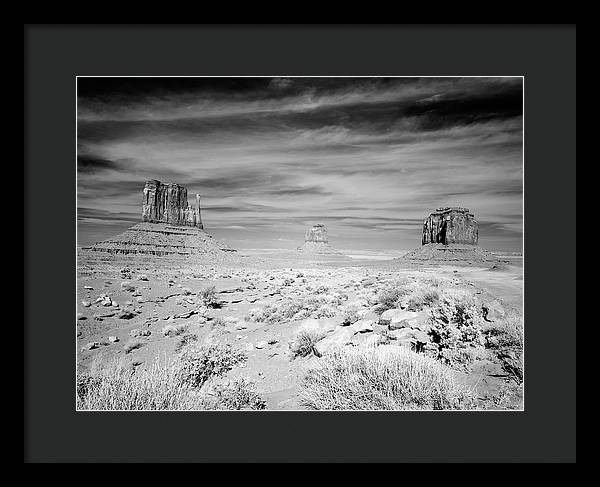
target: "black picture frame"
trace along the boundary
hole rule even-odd
[[[383,25],[319,26],[218,25],[24,25],[25,224],[24,423],[24,461],[29,462],[489,462],[575,462],[576,453],[576,257],[575,240],[576,220],[576,29],[574,25]],[[318,75],[429,76],[446,75],[525,76],[525,315],[526,371],[525,410],[521,412],[371,412],[168,413],[76,413],[73,398],[75,371],[73,329],[75,293],[76,125],[75,77],[79,75]],[[564,239],[548,238],[558,221]]]

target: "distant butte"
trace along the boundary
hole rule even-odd
[[[473,214],[467,208],[457,207],[445,207],[436,209],[424,222],[423,227],[422,245],[433,243],[440,243],[444,245],[459,244],[478,245],[478,225]]]
[[[423,221],[421,248],[410,251],[401,258],[410,261],[427,261],[435,263],[459,263],[489,265],[500,261],[494,254],[478,246],[479,236],[478,224],[473,213],[468,208],[460,207],[442,207],[435,210]]]
[[[167,255],[184,256],[199,254],[217,254],[234,251],[225,244],[217,241],[210,235],[204,231],[200,213],[200,195],[196,195],[196,206],[190,205],[187,199],[187,190],[184,186],[174,183],[162,183],[157,180],[150,180],[145,183],[143,191],[142,210],[142,222],[133,226],[121,234],[83,249],[98,252],[103,252],[111,254],[143,254],[161,256]]]
[[[308,229],[305,235],[305,241],[303,245],[298,248],[299,251],[307,253],[318,254],[342,254],[338,251],[329,245],[327,230],[324,224],[318,223]]]

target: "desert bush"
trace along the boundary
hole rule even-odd
[[[258,410],[262,410],[266,408],[266,403],[256,391],[256,387],[255,383],[244,378],[239,378],[224,384],[218,384],[213,387],[213,393],[215,397],[215,403],[213,407],[216,409],[239,410],[245,409]]]
[[[205,306],[214,308],[219,306],[219,302],[215,286],[208,286],[202,289],[199,294]]]
[[[468,409],[474,406],[474,395],[473,391],[458,383],[451,370],[436,360],[396,346],[383,345],[372,349],[340,348],[324,356],[315,367],[309,370],[303,380],[300,393],[302,404],[312,409],[321,410],[396,410],[419,409]]]
[[[175,352],[179,351],[190,344],[193,343],[197,342],[198,338],[196,334],[190,333],[184,333],[180,338],[175,348]]]
[[[358,312],[358,308],[355,306],[347,306],[342,312],[341,321],[343,325],[347,326],[357,322],[359,319]]]
[[[523,349],[515,349],[513,350],[501,350],[497,352],[497,357],[500,361],[504,369],[507,373],[510,379],[514,380],[516,383],[521,384],[524,378]]]
[[[224,328],[226,325],[226,321],[221,317],[214,317],[210,322],[213,327],[220,328]]]
[[[125,344],[124,349],[125,353],[127,354],[131,352],[144,346],[145,346],[146,342],[144,340],[136,339],[131,339]]]
[[[185,347],[181,353],[177,364],[179,368],[178,374],[182,382],[192,387],[200,387],[208,380],[213,377],[221,376],[236,366],[246,361],[246,354],[242,351],[229,345],[215,343],[202,346],[196,346],[192,345]]]
[[[289,346],[292,358],[301,357],[305,357],[311,354],[318,356],[321,355],[315,347],[318,342],[325,337],[325,333],[319,330],[306,329],[308,330],[300,330],[292,342],[290,342]]]
[[[375,311],[379,314],[381,314],[387,310],[397,308],[399,299],[404,295],[404,291],[399,288],[388,288],[379,292],[377,296],[377,307]]]
[[[421,311],[426,307],[430,307],[436,304],[440,300],[440,296],[439,292],[435,289],[426,289],[420,288],[413,291],[408,298],[406,308],[411,311]]]
[[[432,310],[431,314],[433,319],[433,329],[431,333],[434,342],[438,344],[443,348],[453,348],[460,344],[465,345],[483,345],[483,321],[480,308],[473,297],[466,293],[455,292],[448,294],[444,294],[436,305]]]
[[[177,375],[176,362],[169,360],[161,364],[158,359],[148,370],[135,370],[119,361],[112,362],[106,367],[88,376],[78,377],[77,410],[191,410],[204,409],[204,402],[201,396],[194,390],[182,384]],[[80,388],[80,384],[86,386]]]
[[[78,372],[76,380],[76,388],[78,401],[84,401],[89,392],[95,388],[100,384],[100,378],[94,376],[88,373]]]
[[[508,313],[506,317],[501,322],[486,324],[483,331],[485,338],[487,348],[495,349],[512,348],[522,349],[524,340],[523,335],[523,321],[521,315],[514,313]]]

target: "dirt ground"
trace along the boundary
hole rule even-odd
[[[77,365],[83,370],[116,358],[143,368],[174,353],[182,336],[165,336],[162,331],[166,325],[183,325],[186,333],[195,335],[200,343],[215,341],[232,344],[248,352],[247,363],[230,371],[226,378],[245,377],[255,382],[259,393],[267,402],[267,409],[294,410],[303,408],[298,399],[298,387],[306,369],[320,359],[314,356],[292,359],[288,348],[303,319],[293,319],[270,323],[248,319],[254,310],[272,306],[277,307],[309,295],[332,296],[334,316],[319,318],[340,324],[335,303],[366,302],[362,316],[376,321],[379,317],[368,303],[369,291],[364,284],[388,282],[404,278],[447,278],[472,289],[474,293],[494,299],[518,310],[523,310],[523,259],[513,257],[507,265],[497,269],[468,266],[414,266],[398,260],[355,260],[345,257],[305,257],[296,253],[254,256],[236,255],[214,261],[212,257],[190,259],[104,254],[80,251],[78,257],[76,344]],[[480,360],[467,372],[456,371],[460,378],[476,389],[481,409],[521,409],[523,405],[522,387],[514,384],[498,364],[488,360]],[[215,285],[219,304],[206,312],[199,294],[203,289]],[[128,352],[126,346],[135,334],[143,346]]]

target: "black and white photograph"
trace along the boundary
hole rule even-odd
[[[240,412],[301,411],[522,411],[526,409],[524,290],[524,124],[525,78],[519,75],[414,77],[410,76],[289,76],[284,73],[274,76],[76,76],[76,301],[73,312],[74,409],[89,415],[99,411],[215,411]]]

